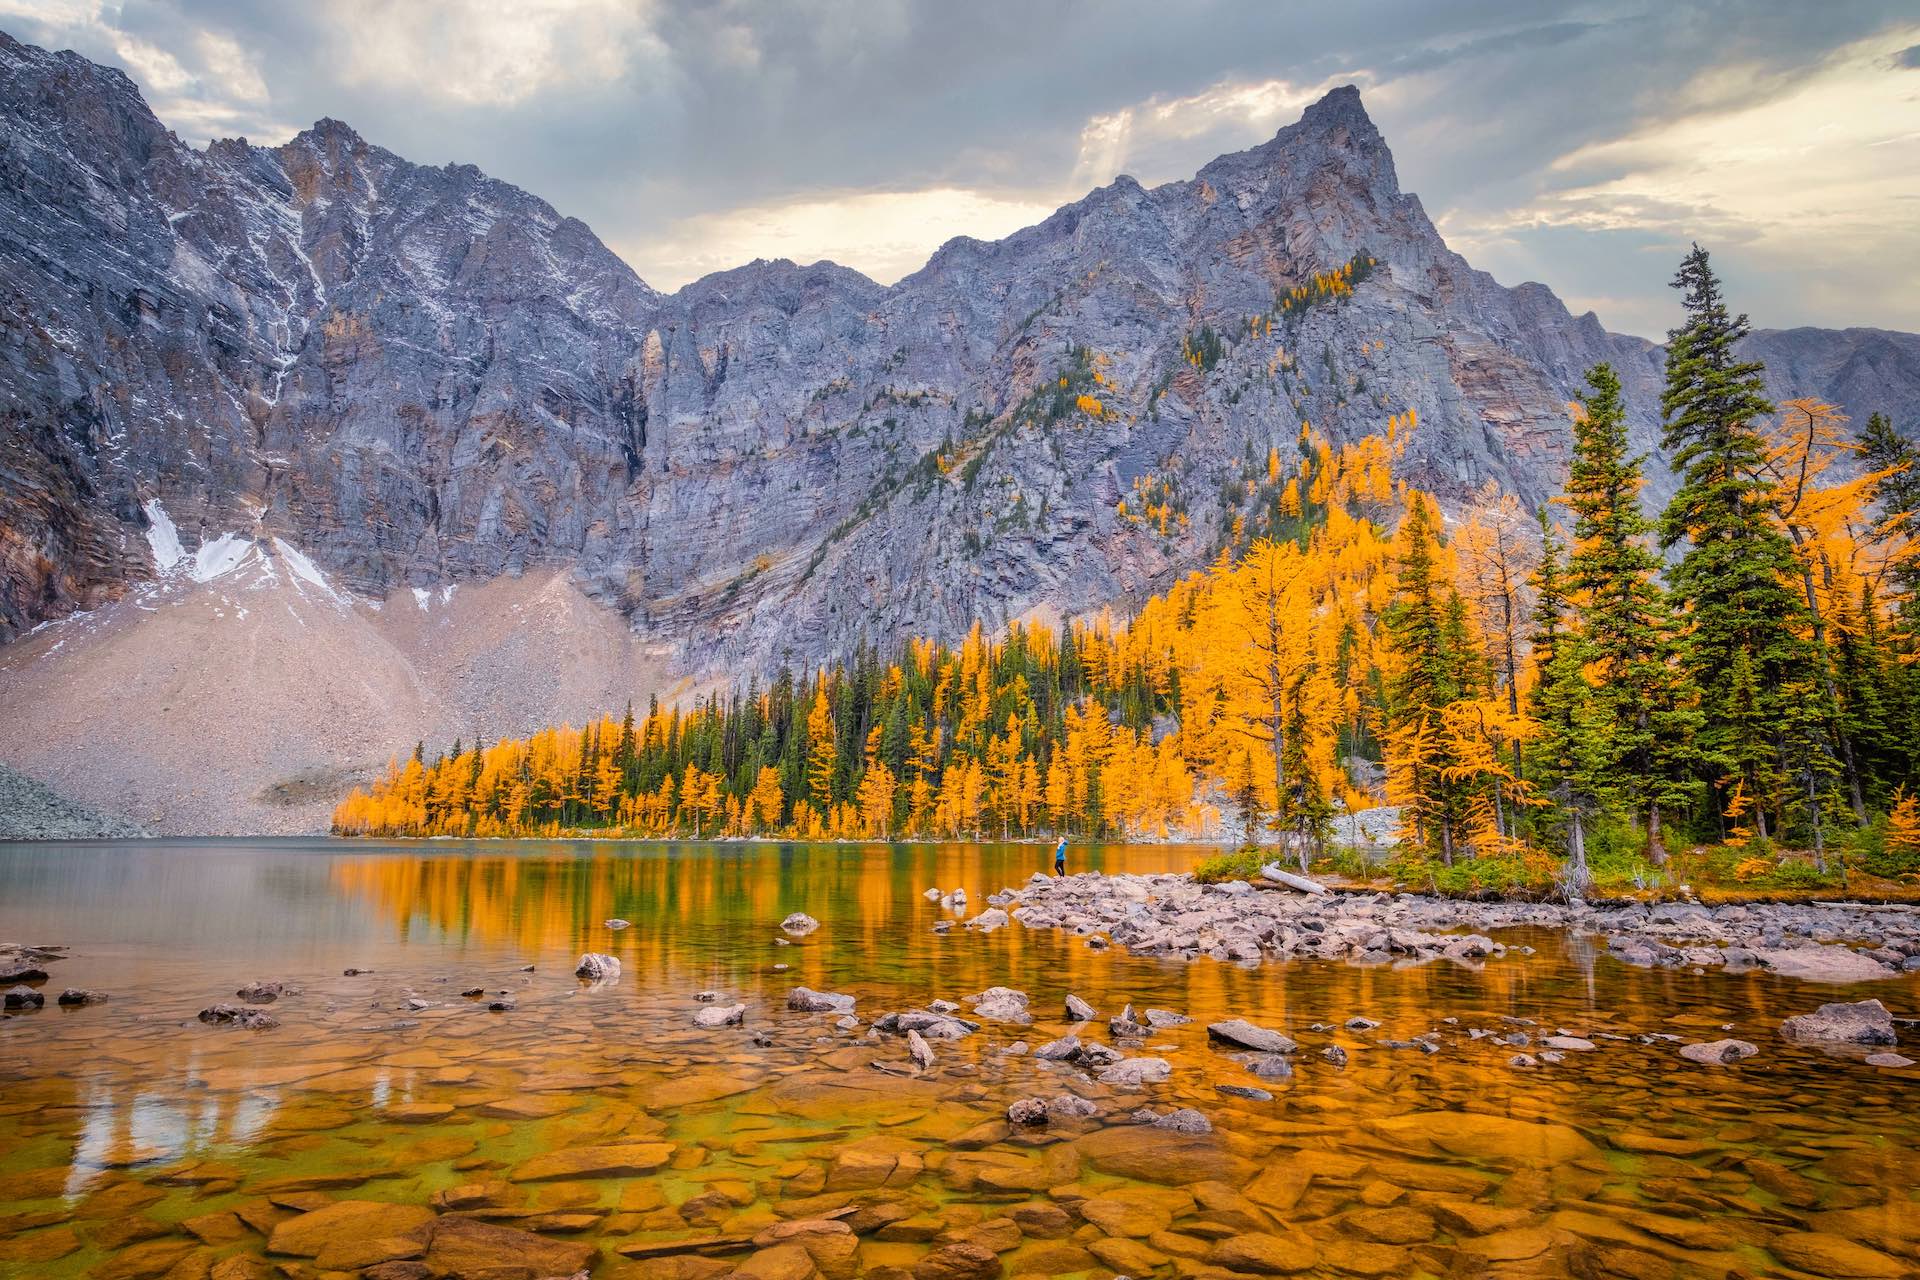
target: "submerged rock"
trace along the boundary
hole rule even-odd
[[[1162,1114],[1156,1114],[1148,1109],[1136,1114],[1135,1119],[1160,1129],[1189,1134],[1207,1134],[1213,1132],[1213,1126],[1205,1115],[1193,1108],[1181,1108]]]
[[[59,1005],[71,1007],[105,1002],[110,998],[109,993],[99,990],[68,988],[60,993],[57,1000]]]
[[[806,1012],[852,1012],[856,999],[849,995],[817,991],[804,987],[796,987],[789,992],[786,1005],[790,1010]]]
[[[1164,1059],[1153,1057],[1141,1057],[1124,1060],[1107,1067],[1099,1072],[1097,1078],[1101,1083],[1122,1088],[1139,1088],[1148,1084],[1163,1083],[1171,1076],[1171,1065]]]
[[[1883,1046],[1896,1045],[1897,1039],[1890,1013],[1877,998],[1849,1003],[1831,1003],[1820,1006],[1815,1012],[1786,1018],[1780,1029],[1781,1034],[1790,1040],[1828,1042]]]
[[[236,1026],[246,1029],[260,1030],[276,1028],[281,1024],[278,1019],[264,1010],[253,1006],[232,1004],[222,1002],[199,1011],[198,1020],[207,1024]]]
[[[256,980],[240,987],[236,992],[238,998],[251,1004],[263,1004],[270,1003],[285,995],[298,994],[298,989],[280,981],[260,981]]]

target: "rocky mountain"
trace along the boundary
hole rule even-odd
[[[828,263],[756,262],[659,295],[578,222],[468,166],[418,167],[327,119],[277,148],[228,139],[196,151],[166,130],[122,73],[0,37],[0,631],[2,639],[81,612],[117,637],[169,602],[217,612],[237,566],[277,590],[319,582],[337,609],[293,611],[305,625],[390,627],[395,605],[527,576],[601,611],[650,672],[714,678],[821,659],[858,642],[1125,605],[1208,560],[1233,512],[1235,468],[1293,446],[1303,419],[1338,440],[1375,432],[1412,409],[1408,474],[1453,499],[1491,480],[1533,504],[1556,489],[1568,442],[1564,405],[1595,360],[1621,367],[1640,443],[1653,447],[1659,349],[1570,312],[1541,284],[1505,288],[1446,248],[1352,88],[1334,91],[1268,142],[1152,190],[1124,177],[999,243],[957,239],[892,288]],[[1920,336],[1802,329],[1755,334],[1780,394],[1814,394],[1911,424],[1920,412]],[[49,633],[0,649],[0,695],[27,714],[39,654],[67,642]],[[436,690],[421,730],[459,724],[474,699],[423,649],[405,669]],[[1181,511],[1164,529],[1116,508]],[[1352,288],[1315,286],[1346,266]]]

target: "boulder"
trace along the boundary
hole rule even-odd
[[[1241,1018],[1210,1024],[1207,1029],[1209,1037],[1233,1046],[1271,1054],[1292,1053],[1297,1047],[1296,1042],[1281,1033],[1257,1026]]]
[[[1010,1105],[1007,1112],[1008,1120],[1015,1125],[1026,1126],[1041,1126],[1047,1124],[1049,1119],[1048,1109],[1046,1100],[1035,1097],[1029,1097],[1017,1101]]]
[[[57,1000],[58,1005],[71,1007],[105,1002],[110,998],[108,993],[104,991],[86,989],[68,988],[61,992]]]
[[[1758,1047],[1749,1042],[1729,1038],[1715,1041],[1687,1044],[1680,1049],[1680,1056],[1691,1061],[1712,1065],[1726,1065],[1758,1054]]]
[[[621,962],[613,956],[600,953],[585,953],[580,958],[574,971],[576,977],[597,982],[618,979],[621,974]]]
[[[987,1019],[1025,1024],[1031,1021],[1028,1009],[1029,998],[1026,992],[995,985],[973,997],[975,1015]]]
[[[1157,1116],[1150,1112],[1145,1113],[1149,1118],[1146,1122],[1157,1128],[1189,1134],[1207,1134],[1213,1132],[1213,1127],[1205,1115],[1193,1108],[1180,1108]]]
[[[1010,918],[1004,910],[996,906],[985,910],[968,922],[967,927],[983,932],[990,932],[1010,924]]]
[[[696,1026],[709,1029],[743,1024],[746,1005],[739,1003],[728,1005],[714,1005],[702,1008],[695,1012],[693,1020]]]
[[[0,997],[0,1003],[4,1008],[16,1010],[43,1007],[46,997],[34,989],[24,985],[16,985],[6,990]]]
[[[1831,1003],[1820,1006],[1814,1013],[1790,1017],[1783,1022],[1779,1033],[1794,1041],[1844,1043],[1890,1047],[1898,1042],[1890,1013],[1877,998],[1849,1003]]]
[[[790,991],[786,1006],[791,1010],[807,1012],[832,1012],[847,1013],[853,1010],[855,1003],[853,996],[836,993],[815,991],[805,987],[796,987]]]
[[[907,1033],[909,1056],[920,1070],[929,1070],[935,1065],[935,1056],[928,1042],[918,1031],[909,1029]]]
[[[783,919],[780,926],[783,931],[798,936],[808,935],[819,928],[819,921],[803,912],[793,912]]]
[[[1085,1022],[1097,1020],[1099,1015],[1096,1009],[1076,995],[1068,994],[1065,1001],[1065,1012],[1068,1019],[1075,1022]]]

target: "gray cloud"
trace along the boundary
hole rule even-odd
[[[1294,100],[1329,82],[1356,80],[1394,149],[1404,187],[1418,192],[1458,249],[1508,283],[1538,278],[1616,327],[1657,334],[1673,308],[1665,282],[1687,237],[1707,238],[1759,324],[1871,322],[1913,328],[1912,290],[1872,279],[1810,238],[1797,256],[1780,253],[1762,210],[1727,207],[1707,170],[1691,188],[1662,157],[1659,182],[1637,191],[1652,162],[1622,142],[1679,119],[1748,119],[1859,41],[1907,32],[1877,65],[1918,66],[1920,25],[1906,0],[1809,6],[1794,0],[1674,4],[1661,0],[1577,0],[1545,9],[1521,0],[1367,0],[1341,5],[1044,0],[966,5],[934,0],[342,0],[324,5],[258,5],[235,0],[0,0],[0,27],[127,68],[183,137],[242,131],[265,143],[322,115],[346,119],[370,139],[420,163],[472,162],[583,218],[655,283],[673,288],[689,273],[774,250],[797,257],[841,253],[884,276],[919,252],[912,236],[947,234],[1069,200],[1123,168],[1147,183],[1187,176],[1219,151],[1253,145],[1298,114]],[[1859,163],[1912,172],[1910,147],[1896,140]],[[1867,253],[1855,228],[1827,241],[1836,255]],[[771,235],[786,207],[806,208],[792,235]],[[1617,225],[1608,209],[1644,212],[1645,226]],[[835,201],[855,211],[833,235]],[[887,245],[860,261],[862,236]],[[1909,253],[1891,227],[1885,253]]]

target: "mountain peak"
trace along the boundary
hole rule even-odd
[[[364,141],[353,127],[342,121],[331,117],[323,117],[298,136],[294,141],[309,140],[317,144],[342,144],[351,147]]]
[[[1356,85],[1346,84],[1330,90],[1303,111],[1301,123],[1320,128],[1363,125],[1371,130],[1373,124],[1364,106],[1360,91]]]

